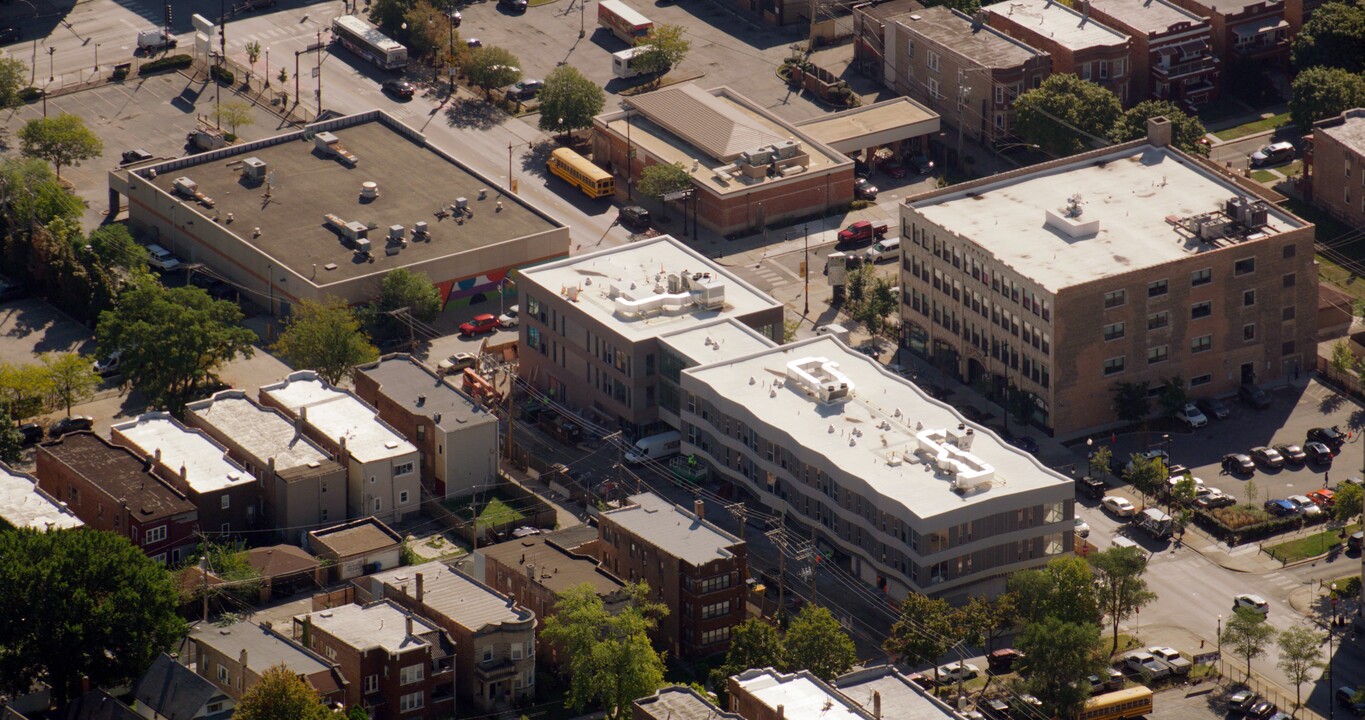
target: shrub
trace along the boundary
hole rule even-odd
[[[32,87],[25,87],[20,93],[20,100],[26,103],[34,102],[40,99],[43,93],[38,88]]]
[[[232,85],[235,81],[235,76],[232,71],[220,66],[216,65],[210,69],[210,76],[219,82],[226,85]]]
[[[851,202],[849,206],[851,210],[860,210],[868,207],[872,204],[870,201],[862,199],[858,199]]]
[[[128,68],[121,65],[114,69],[111,76],[113,80],[120,81],[126,79],[128,72]]]
[[[190,67],[193,62],[192,56],[184,54],[169,55],[150,62],[145,63],[140,66],[138,71],[139,75],[145,75]]]

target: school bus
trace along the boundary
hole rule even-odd
[[[1153,711],[1153,693],[1150,688],[1143,686],[1134,687],[1094,696],[1086,700],[1084,707],[1079,716],[1079,720],[1129,720],[1143,716]]]
[[[585,194],[595,199],[614,195],[614,179],[612,175],[569,148],[558,148],[553,151],[548,162],[550,172],[578,188]]]

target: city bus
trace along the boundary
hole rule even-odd
[[[578,188],[586,195],[595,199],[614,195],[614,179],[612,175],[572,150],[567,148],[558,148],[553,151],[548,162],[548,169],[555,175]]]
[[[1150,688],[1143,686],[1134,687],[1094,696],[1086,700],[1084,707],[1079,715],[1077,720],[1131,720],[1153,712],[1153,693]]]
[[[387,70],[398,70],[408,65],[408,51],[405,46],[387,37],[379,30],[357,16],[351,15],[345,15],[334,18],[332,25],[334,39],[350,51],[381,68]]]
[[[619,0],[602,0],[599,2],[598,19],[599,25],[606,28],[629,45],[634,46],[650,34],[653,29],[653,23],[648,19]]]
[[[626,79],[638,76],[641,72],[634,67],[635,56],[649,49],[651,45],[646,44],[635,46],[626,50],[617,52],[612,54],[612,66],[613,74],[619,78]]]

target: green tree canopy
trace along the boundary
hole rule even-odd
[[[318,693],[295,672],[283,664],[263,671],[257,682],[240,697],[233,716],[238,720],[327,720],[335,715],[324,703]]]
[[[1188,404],[1189,398],[1183,378],[1178,375],[1165,378],[1161,381],[1161,389],[1158,400],[1165,415],[1173,417]]]
[[[1302,685],[1313,680],[1314,671],[1322,666],[1322,637],[1311,629],[1300,626],[1294,626],[1279,633],[1277,642],[1280,653],[1278,665],[1295,688],[1296,697],[1295,708],[1302,707],[1301,696]]]
[[[1010,593],[1003,593],[992,599],[980,596],[971,596],[967,604],[961,608],[962,630],[968,643],[984,648],[989,654],[994,648],[994,640],[1009,630],[1018,612],[1015,606],[1015,596]]]
[[[1264,655],[1268,647],[1277,635],[1276,630],[1266,622],[1266,616],[1245,607],[1238,607],[1223,628],[1222,641],[1233,654],[1246,659],[1246,677],[1250,680],[1251,666],[1253,660]]]
[[[1111,406],[1117,416],[1125,423],[1135,423],[1143,421],[1150,411],[1150,402],[1148,396],[1149,383],[1144,382],[1118,382],[1111,386],[1111,392],[1113,396]]]
[[[692,179],[686,168],[679,162],[672,163],[654,163],[646,166],[641,172],[640,179],[636,186],[637,190],[647,196],[660,199],[667,193],[684,190],[692,186]]]
[[[215,119],[222,125],[227,125],[232,134],[236,135],[239,127],[248,126],[254,122],[251,105],[243,101],[233,101],[221,102],[214,110]]]
[[[75,221],[79,219],[84,210],[83,202],[59,183],[50,167],[40,159],[8,157],[0,161],[0,216],[8,229],[30,231],[36,226],[45,225],[58,217]],[[28,255],[17,250],[29,250],[28,238],[22,234],[6,233],[12,235],[6,246],[6,266],[12,269],[24,268]]]
[[[1106,138],[1122,113],[1121,103],[1114,93],[1092,82],[1081,79],[1073,74],[1055,74],[1048,77],[1039,87],[1021,94],[1015,103],[1016,118],[1014,127],[1023,138],[1055,156],[1066,156],[1092,149],[1098,139]]]
[[[0,461],[12,466],[22,460],[23,448],[23,438],[17,427],[17,422],[14,416],[10,414],[8,410],[2,410],[0,414]]]
[[[538,96],[540,104],[539,128],[545,132],[564,133],[574,130],[592,127],[594,117],[602,112],[605,102],[605,94],[603,89],[573,66],[568,64],[555,68],[545,79],[545,83]]]
[[[809,603],[802,608],[789,625],[785,636],[783,666],[786,671],[808,670],[814,675],[828,682],[849,670],[857,660],[856,650],[853,642],[827,608]]]
[[[1334,67],[1358,74],[1365,70],[1365,8],[1356,2],[1327,2],[1315,10],[1296,35],[1291,47],[1291,59],[1295,69],[1301,71],[1316,67]]]
[[[89,678],[94,686],[109,687],[127,683],[139,675],[184,632],[184,623],[176,615],[178,597],[169,572],[119,534],[84,528],[44,532],[27,529],[0,531],[0,606],[11,609],[0,617],[0,690],[12,693],[27,692],[35,680],[48,683],[59,706],[79,694],[82,675]]]
[[[21,61],[14,57],[2,57],[0,61],[0,108],[7,108],[16,107],[22,103],[22,91],[26,85],[25,75],[27,75],[28,67]]]
[[[1169,472],[1163,460],[1159,457],[1149,458],[1141,454],[1136,453],[1130,456],[1130,463],[1124,468],[1123,477],[1127,481],[1144,496],[1158,496],[1169,476]]]
[[[783,653],[783,641],[778,629],[773,625],[761,619],[750,618],[733,629],[724,662],[710,672],[709,679],[719,698],[722,706],[726,706],[728,677],[752,668],[781,667]]]
[[[960,640],[965,628],[963,612],[941,599],[931,598],[911,591],[901,604],[899,617],[892,626],[889,634],[883,643],[883,648],[888,654],[915,665],[934,664]],[[934,671],[937,680],[937,666]]]
[[[89,398],[99,380],[93,368],[93,362],[89,357],[73,352],[45,353],[40,358],[46,370],[47,388],[54,405],[64,409],[69,418],[72,406]]]
[[[156,405],[176,408],[211,379],[219,366],[239,355],[250,357],[254,352],[255,334],[240,325],[242,318],[241,310],[234,303],[214,300],[203,290],[195,287],[164,288],[152,282],[141,282],[123,293],[114,309],[101,313],[96,329],[97,343],[103,352],[121,351],[120,364],[125,376]]]
[[[690,42],[686,37],[686,29],[680,25],[664,24],[657,25],[639,45],[646,48],[633,57],[634,67],[642,74],[663,73],[680,64],[690,50]]]
[[[1018,648],[1025,653],[1027,666],[1033,670],[1027,674],[1026,688],[1041,701],[1048,717],[1075,717],[1089,693],[1089,684],[1084,680],[1088,675],[1100,673],[1105,665],[1100,648],[1100,628],[1096,624],[1067,622],[1055,617],[1046,617],[1027,626],[1017,640]]]
[[[1111,472],[1112,452],[1108,446],[1101,445],[1093,450],[1088,461],[1089,467],[1092,474],[1098,476],[1102,476]]]
[[[137,243],[124,224],[106,224],[94,229],[88,236],[87,241],[97,261],[109,267],[114,267],[131,272],[146,272],[148,255],[146,249]]]
[[[486,97],[491,97],[491,90],[516,83],[522,76],[519,59],[509,51],[503,48],[494,46],[484,46],[473,51],[465,68],[465,74],[471,85],[483,89]]]
[[[1346,70],[1332,67],[1311,67],[1298,73],[1291,85],[1291,97],[1289,103],[1291,120],[1305,131],[1309,130],[1314,122],[1339,115],[1347,109],[1365,106],[1365,78]]]
[[[1088,557],[1096,576],[1095,586],[1100,608],[1112,625],[1113,639],[1111,653],[1118,650],[1118,630],[1120,622],[1157,599],[1157,595],[1149,590],[1143,577],[1147,564],[1147,559],[1141,550],[1135,547],[1120,547],[1116,546]]]
[[[358,316],[367,333],[377,341],[409,336],[409,329],[407,314],[419,322],[429,323],[439,315],[441,308],[440,292],[425,273],[413,272],[403,268],[398,268],[388,273],[380,282],[380,294],[375,302],[360,309]]]
[[[51,117],[31,120],[20,130],[21,152],[25,156],[38,158],[52,163],[59,180],[61,168],[76,162],[98,157],[103,151],[103,142],[85,124],[80,117],[66,112]]]
[[[1341,483],[1335,489],[1332,506],[1333,518],[1339,523],[1346,524],[1351,522],[1360,516],[1365,499],[1365,491],[1360,486],[1353,483]]]
[[[334,385],[351,376],[355,367],[376,360],[379,356],[378,351],[361,331],[359,320],[343,300],[329,297],[323,301],[304,300],[289,320],[285,330],[273,347],[291,366],[313,369],[327,382]]]
[[[1037,623],[1046,618],[1053,618],[1072,624],[1098,624],[1101,614],[1094,588],[1094,576],[1088,563],[1080,557],[1060,557],[1052,559],[1043,569],[1020,571],[1009,577],[1006,585],[1015,597],[1015,606],[1021,619],[1029,623]]]
[[[1151,118],[1165,116],[1172,124],[1172,145],[1188,153],[1207,156],[1210,148],[1199,141],[1206,135],[1206,129],[1197,117],[1189,115],[1169,100],[1145,100],[1124,112],[1119,118],[1109,133],[1110,139],[1117,144],[1147,137],[1147,121]]]

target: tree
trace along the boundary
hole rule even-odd
[[[899,618],[895,621],[882,647],[888,654],[915,665],[927,663],[936,665],[939,657],[950,651],[958,641],[963,631],[964,620],[961,611],[941,599],[933,599],[912,591],[901,603]],[[936,682],[938,673],[936,666],[934,671]]]
[[[1145,497],[1158,495],[1164,483],[1169,477],[1169,472],[1164,461],[1159,457],[1149,457],[1139,454],[1133,454],[1130,458],[1130,462],[1123,472],[1124,479],[1140,492]]]
[[[262,583],[261,574],[249,561],[249,555],[243,542],[238,541],[213,542],[204,540],[199,545],[195,553],[189,560],[190,565],[205,563],[207,570],[227,583],[226,592],[249,604],[258,598]],[[212,588],[208,588],[208,592],[217,592]],[[202,597],[196,594],[196,598]]]
[[[62,113],[53,117],[31,120],[20,130],[21,152],[25,156],[37,158],[53,163],[58,181],[62,167],[80,161],[98,157],[103,152],[103,142],[87,128],[80,117],[67,113]]]
[[[810,603],[802,608],[789,625],[785,636],[783,664],[784,670],[789,672],[805,669],[828,683],[849,670],[858,660],[853,642],[827,608]]]
[[[51,397],[57,405],[65,409],[68,418],[71,413],[71,407],[87,399],[99,381],[90,358],[74,352],[58,353],[49,352],[42,355],[41,360],[47,370],[47,387]]]
[[[92,686],[111,687],[126,683],[141,674],[156,656],[184,634],[184,623],[176,615],[178,597],[169,572],[121,535],[86,528],[46,532],[28,529],[0,531],[0,606],[11,609],[0,618],[0,691],[26,693],[37,680],[50,685],[54,701],[60,706],[80,693],[81,677],[88,677]]]
[[[1362,506],[1365,502],[1365,491],[1360,486],[1353,483],[1340,483],[1335,490],[1331,510],[1337,523],[1348,524],[1362,513]]]
[[[874,274],[866,291],[862,302],[856,310],[856,317],[874,337],[880,334],[887,324],[887,319],[896,313],[899,307],[900,299],[894,288],[893,280],[881,274]]]
[[[1185,407],[1189,400],[1184,381],[1182,377],[1176,375],[1162,380],[1160,394],[1158,399],[1164,413],[1169,416],[1173,416]]]
[[[967,643],[984,648],[988,653],[993,650],[994,640],[1009,630],[1014,619],[1017,615],[1014,596],[1010,593],[1002,593],[992,600],[981,596],[971,596],[967,604],[961,608],[961,622]]]
[[[1256,483],[1249,480],[1244,488],[1248,503],[1254,506],[1258,498],[1259,491]]]
[[[1084,680],[1088,675],[1101,673],[1105,665],[1099,650],[1101,632],[1099,626],[1091,623],[1070,623],[1055,617],[1045,617],[1039,621],[1029,624],[1017,639],[1018,648],[1025,653],[1028,667],[1033,669],[1026,682],[1027,689],[1042,702],[1047,717],[1074,717],[1089,694],[1089,684]]]
[[[1365,70],[1365,8],[1355,2],[1327,2],[1314,12],[1295,37],[1291,47],[1291,60],[1295,68],[1300,71],[1317,67],[1339,68],[1351,73],[1358,74]]]
[[[653,649],[649,637],[659,618],[668,611],[664,606],[649,601],[649,586],[644,583],[631,583],[625,589],[628,599],[625,607],[616,614],[609,613],[590,584],[584,583],[560,593],[555,614],[546,618],[543,636],[566,654],[571,677],[567,701],[570,706],[580,711],[591,703],[597,702],[604,706],[612,720],[623,720],[630,715],[631,703],[636,699],[656,692],[664,681],[663,655]]]
[[[1089,564],[1080,557],[1059,557],[1052,560],[1042,569],[1019,571],[1007,579],[1007,588],[1015,597],[1015,605],[1020,619],[1028,623],[1037,623],[1048,617],[1075,624],[1097,624],[1102,616],[1095,592],[1094,577]]]
[[[396,37],[403,33],[402,25],[405,21],[406,12],[413,6],[413,0],[373,0],[370,6],[369,19],[391,37]]]
[[[1321,657],[1321,637],[1307,627],[1295,626],[1280,633],[1278,639],[1280,655],[1277,665],[1285,674],[1288,680],[1295,685],[1296,698],[1295,709],[1301,706],[1301,684],[1313,681],[1313,671],[1322,666]]]
[[[224,101],[214,110],[215,118],[220,124],[226,124],[233,135],[237,135],[237,129],[241,126],[248,126],[254,122],[251,105],[241,101]]]
[[[520,60],[508,50],[494,46],[484,46],[473,51],[464,72],[471,85],[484,89],[486,99],[491,99],[491,90],[516,83],[523,75],[519,68]]]
[[[545,79],[545,83],[538,96],[540,104],[539,128],[545,132],[566,133],[574,130],[592,127],[594,117],[602,112],[605,102],[605,94],[602,88],[571,65],[562,65],[551,72]]]
[[[1354,354],[1349,347],[1349,341],[1342,339],[1333,344],[1331,353],[1330,364],[1332,368],[1344,374],[1354,372],[1358,362]]]
[[[16,419],[33,416],[43,411],[45,399],[49,396],[48,375],[46,368],[39,363],[28,363],[20,365],[0,363],[0,399],[4,404],[9,415]]]
[[[260,60],[262,48],[259,41],[251,40],[246,43],[245,48],[250,67],[249,72],[249,78],[254,72],[254,64]]]
[[[752,668],[780,667],[783,654],[782,638],[774,625],[757,618],[751,618],[733,629],[724,662],[710,672],[709,678],[724,706],[728,677]]]
[[[663,24],[655,27],[638,45],[643,48],[633,58],[634,67],[641,73],[646,75],[665,72],[681,63],[690,49],[690,42],[685,38],[686,30],[681,25]]]
[[[233,717],[239,720],[327,720],[333,716],[332,711],[325,705],[315,689],[305,682],[297,673],[282,663],[263,672],[255,684],[243,694],[237,704]]]
[[[1087,558],[1097,574],[1095,584],[1100,607],[1112,626],[1112,652],[1117,652],[1119,623],[1157,599],[1157,595],[1149,590],[1143,577],[1147,564],[1147,559],[1138,548],[1116,546]]]
[[[121,368],[127,378],[155,404],[175,408],[212,378],[219,365],[241,355],[249,358],[254,352],[255,333],[241,326],[242,315],[239,307],[230,302],[214,300],[204,290],[194,287],[164,288],[152,282],[141,282],[123,293],[115,308],[101,313],[96,329],[97,342],[102,351],[121,351]]]
[[[1188,153],[1207,156],[1209,151],[1209,146],[1201,142],[1207,131],[1198,118],[1187,114],[1173,103],[1167,100],[1144,100],[1122,114],[1109,133],[1109,138],[1117,144],[1147,137],[1147,120],[1156,117],[1166,117],[1172,124],[1172,145]]]
[[[404,27],[400,27],[399,36],[416,56],[432,56],[433,62],[441,55],[448,38],[447,25],[448,19],[427,0],[416,0],[404,13]]]
[[[361,332],[359,320],[343,300],[330,297],[323,301],[304,300],[290,319],[285,329],[272,349],[277,352],[291,365],[316,370],[321,378],[334,385],[351,376],[356,366],[374,361],[379,357],[378,351]]]
[[[1072,155],[1092,148],[1096,142],[1105,138],[1123,112],[1117,96],[1109,90],[1071,74],[1054,74],[1045,79],[1040,87],[1024,92],[1015,102],[1016,117],[1015,128],[1025,140],[1041,147],[1044,151],[1056,156]]]
[[[1252,661],[1265,654],[1267,647],[1276,635],[1275,629],[1267,623],[1265,616],[1246,607],[1238,607],[1228,622],[1224,625],[1222,641],[1231,649],[1234,654],[1246,660],[1246,677],[1250,679]]]
[[[288,82],[289,74],[286,68],[281,67],[277,75],[280,84],[283,85]],[[297,97],[295,101],[297,103]]]
[[[1300,72],[1291,84],[1291,97],[1289,103],[1290,117],[1293,122],[1305,131],[1309,130],[1314,122],[1339,115],[1346,110],[1365,105],[1365,80],[1360,76],[1339,68],[1313,67]]]
[[[0,411],[0,462],[12,465],[22,460],[23,444],[23,438],[18,429],[16,419],[7,411]]]
[[[16,107],[22,104],[22,91],[26,85],[24,78],[28,69],[21,61],[13,57],[0,58],[0,109]]]
[[[666,193],[684,190],[692,186],[692,179],[686,168],[679,162],[672,163],[654,163],[643,168],[639,181],[636,185],[636,189],[646,196],[661,200]]]
[[[137,243],[124,224],[105,224],[91,231],[86,241],[97,262],[109,267],[119,268],[125,271],[137,273],[146,272],[148,255],[145,247]]]
[[[410,330],[407,315],[420,322],[432,322],[441,311],[440,293],[426,274],[399,268],[388,273],[380,282],[380,295],[375,303],[362,309],[360,313],[362,324],[374,339],[389,339],[409,335]]]
[[[0,216],[10,228],[33,230],[36,226],[49,224],[53,219],[62,218],[77,221],[85,210],[83,202],[59,183],[52,171],[42,160],[10,157],[0,161]],[[27,264],[28,255],[16,252],[30,250],[29,238],[16,234],[11,238],[19,242],[6,243],[6,267],[23,269]]]
[[[1123,422],[1131,424],[1144,420],[1150,411],[1150,407],[1148,397],[1149,383],[1144,382],[1118,382],[1111,386],[1111,391],[1113,398],[1111,406],[1115,413]]]
[[[1089,459],[1089,467],[1092,474],[1103,476],[1111,471],[1112,457],[1112,452],[1108,446],[1101,445],[1092,452]]]

